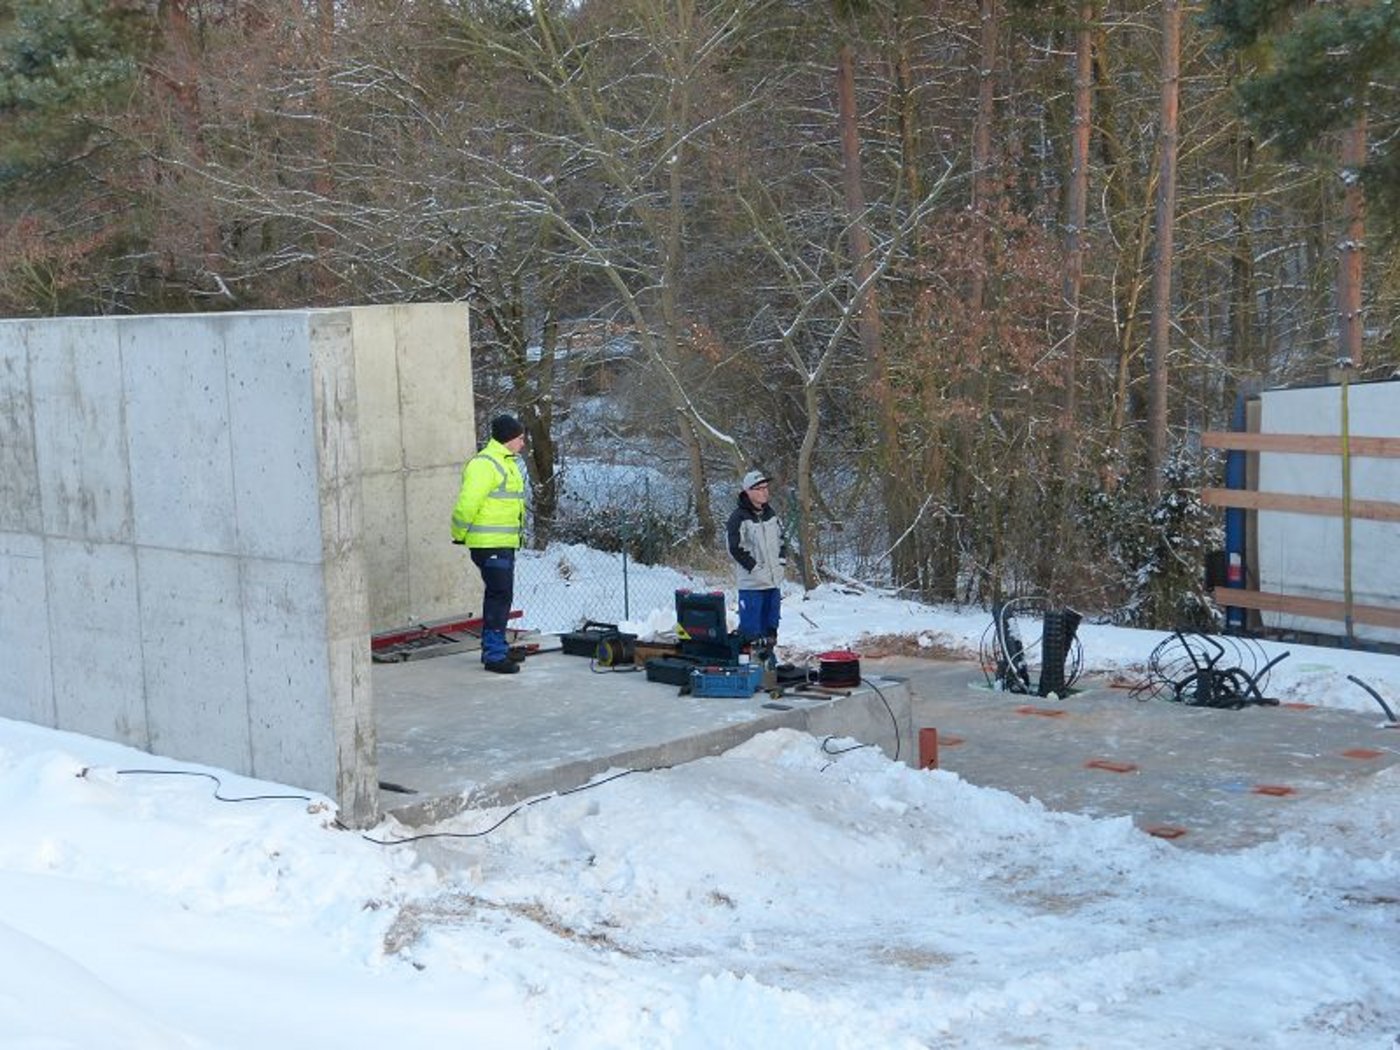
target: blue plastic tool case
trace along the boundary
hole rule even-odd
[[[758,689],[762,681],[763,668],[756,664],[726,666],[708,666],[695,668],[690,675],[690,691],[693,696],[743,698],[752,696]]]

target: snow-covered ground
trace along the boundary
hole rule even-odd
[[[290,1047],[717,1048],[957,1047],[1392,1048],[1400,1034],[1400,767],[1377,775],[1339,802],[1298,803],[1296,823],[1282,840],[1230,854],[1193,853],[1141,833],[1127,819],[1093,820],[892,763],[868,747],[831,755],[816,740],[789,730],[765,734],[723,755],[667,770],[626,775],[528,806],[485,835],[508,811],[470,811],[438,829],[465,835],[386,849],[338,826],[326,799],[218,800],[301,792],[20,723],[0,720],[0,1046],[34,1048]],[[930,650],[978,648],[987,614],[932,608],[851,588],[829,587],[786,599],[782,639],[794,654],[861,644],[862,637],[906,636]],[[1270,694],[1382,714],[1346,676],[1361,676],[1395,705],[1400,699],[1400,658],[1295,646],[1271,678]],[[1086,624],[1081,631],[1087,670],[1140,669],[1161,635]],[[634,627],[668,626],[664,608],[638,611]],[[581,582],[593,551],[550,552],[572,563]],[[583,582],[567,591],[579,618],[589,615]],[[1400,747],[1400,731],[1377,729],[1376,747]],[[124,773],[136,769],[182,770],[219,777]],[[676,585],[669,574],[653,581],[659,594]]]

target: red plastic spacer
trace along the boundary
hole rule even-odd
[[[1283,785],[1274,785],[1262,784],[1256,786],[1252,789],[1252,793],[1275,797],[1283,797],[1296,794],[1296,789]]]
[[[1144,829],[1151,836],[1169,840],[1179,838],[1187,834],[1187,829],[1176,826],[1168,825],[1157,825],[1148,827]]]
[[[1055,709],[1041,708],[1028,705],[1023,705],[1015,709],[1016,714],[1031,715],[1048,718],[1054,718],[1063,717],[1067,712],[1062,709]]]
[[[1385,753],[1378,750],[1367,748],[1353,748],[1342,752],[1343,756],[1351,759],[1364,760],[1373,760],[1381,757]]]
[[[926,770],[938,768],[938,748],[939,744],[937,728],[930,728],[919,729],[919,767]]]

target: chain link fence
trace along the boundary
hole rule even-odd
[[[722,590],[726,585],[673,567],[638,564],[626,554],[601,551],[577,544],[556,544],[543,551],[522,550],[517,558],[513,604],[524,614],[511,625],[550,634],[574,630],[589,621],[617,624],[650,621],[653,627],[664,630],[674,623],[676,589],[701,591]]]
[[[646,622],[659,631],[675,624],[675,590],[684,589],[703,591],[732,588],[732,573],[719,572],[710,576],[677,564],[693,559],[696,519],[683,481],[651,465],[633,466],[590,460],[570,463],[563,495],[545,550],[524,549],[517,558],[514,604],[524,615],[512,625],[548,633],[576,630],[588,621],[616,624]],[[532,519],[527,524],[527,543],[539,542]],[[722,548],[715,547],[712,560],[720,565]]]

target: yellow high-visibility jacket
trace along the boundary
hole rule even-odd
[[[452,516],[451,533],[453,540],[473,548],[520,548],[524,523],[524,481],[515,458],[503,444],[492,439],[464,465],[461,486]]]

